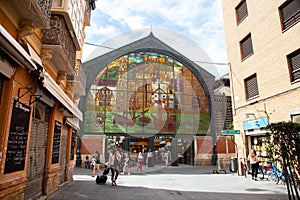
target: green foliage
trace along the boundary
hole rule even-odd
[[[231,122],[228,126],[228,130],[234,130],[234,122]]]
[[[268,153],[274,155],[277,159],[281,161],[284,171],[290,173],[285,173],[285,177],[289,198],[297,196],[299,200],[299,194],[295,182],[299,181],[297,178],[296,180],[290,175],[296,172],[300,172],[300,131],[300,124],[292,122],[278,122],[269,124],[266,128],[270,131],[267,135],[268,141],[267,139],[268,145]],[[294,185],[294,190],[292,189]]]
[[[300,154],[300,124],[295,123],[291,122],[278,122],[276,123],[272,123],[267,126],[267,129],[271,132],[267,133],[267,134],[269,146],[270,149],[272,149],[275,156],[279,156],[282,158],[289,158],[291,164],[299,164],[297,160]]]

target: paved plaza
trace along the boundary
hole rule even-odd
[[[118,200],[137,199],[141,200],[160,199],[166,200],[171,199],[210,199],[208,200],[217,199],[227,200],[237,199],[252,200],[263,199],[267,200],[272,199],[288,199],[287,192],[285,186],[281,184],[277,185],[267,180],[257,181],[253,181],[250,177],[239,176],[235,173],[219,174],[213,174],[214,166],[200,166],[196,167],[190,166],[177,166],[157,167],[151,168],[145,167],[143,172],[137,172],[134,167],[130,176],[126,175],[120,175],[117,181],[118,186],[112,187],[109,179],[105,185],[96,185],[95,178],[91,176],[91,170],[82,168],[75,168],[74,175],[74,181],[63,188],[50,198],[51,200],[62,199],[69,199],[76,200],[89,199]]]

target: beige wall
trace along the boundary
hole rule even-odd
[[[235,8],[241,1],[237,0],[230,1],[226,0],[222,1],[228,60],[230,63],[233,94],[233,106],[236,112],[234,118],[235,129],[243,130],[243,121],[254,119],[255,118],[244,119],[245,113],[254,113],[257,119],[269,115],[269,122],[287,121],[291,120],[289,112],[300,108],[300,82],[290,83],[289,69],[286,56],[296,50],[300,48],[300,23],[298,23],[283,32],[281,26],[279,7],[287,0],[247,0],[248,15],[238,26],[236,22]],[[257,78],[259,93],[258,97],[248,100],[245,99],[244,79],[254,74],[257,73]],[[239,42],[251,32],[252,43],[254,54],[242,61],[241,56]],[[241,135],[237,137],[237,140],[239,152],[245,152],[244,144],[245,138],[242,131]]]

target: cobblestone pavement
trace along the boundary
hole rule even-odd
[[[145,166],[143,172],[137,172],[136,168],[132,168],[130,176],[125,173],[125,175],[120,175],[117,181],[118,186],[112,187],[109,179],[105,185],[96,185],[95,178],[91,176],[91,170],[82,168],[75,168],[74,175],[74,181],[53,195],[50,199],[55,200],[60,199],[83,200],[81,199],[121,200],[137,199],[140,200],[161,199],[165,200],[172,199],[204,199],[213,200],[220,199],[225,200],[240,199],[251,200],[288,199],[287,192],[285,186],[281,184],[277,185],[267,180],[254,181],[250,178],[246,178],[243,176],[239,176],[235,173],[219,174],[213,174],[214,166],[202,166],[194,167],[186,166],[173,166],[149,168]]]

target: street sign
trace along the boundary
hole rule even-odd
[[[233,135],[240,134],[240,130],[221,130],[221,135]]]

